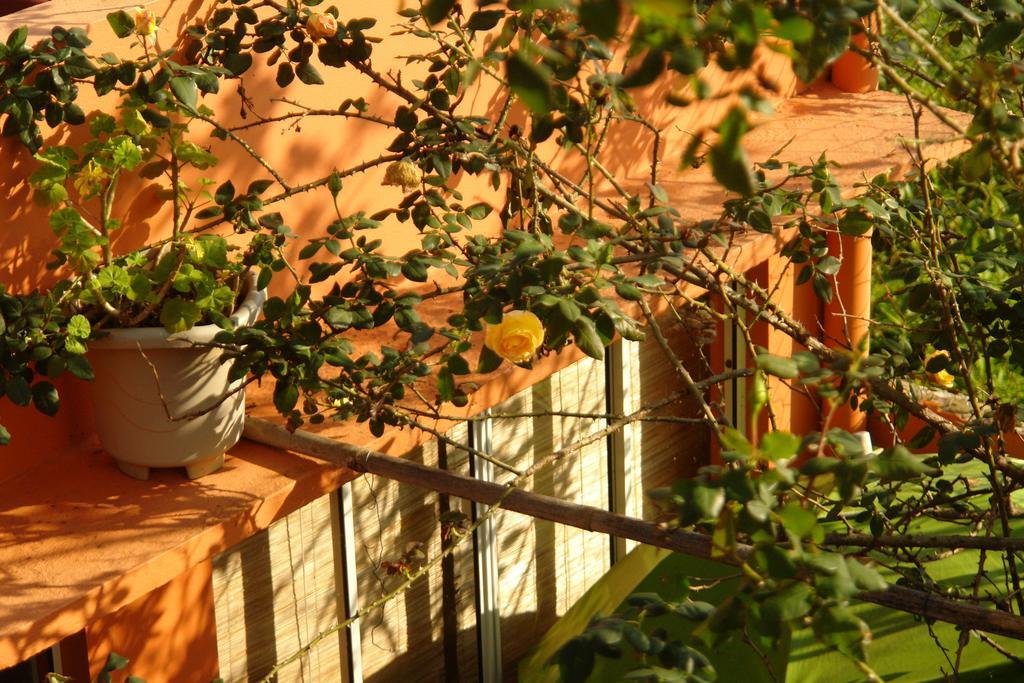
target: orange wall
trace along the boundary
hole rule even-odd
[[[94,679],[103,668],[111,651],[130,659],[130,664],[125,670],[114,674],[114,680],[119,681],[129,674],[143,679],[148,683],[207,683],[217,677],[219,671],[212,582],[212,563],[207,561],[118,611],[93,621],[86,630],[90,671]]]

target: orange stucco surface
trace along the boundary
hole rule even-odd
[[[230,451],[224,470],[190,483],[177,472],[156,473],[148,483],[131,480],[118,473],[93,437],[88,394],[81,384],[64,383],[65,406],[55,419],[0,405],[0,422],[10,427],[15,442],[0,454],[0,483],[6,492],[0,508],[0,668],[86,628],[93,657],[105,647],[130,647],[130,632],[114,623],[168,624],[152,612],[173,611],[184,594],[197,600],[184,611],[202,610],[203,593],[191,582],[210,557],[355,475],[305,457],[243,442]],[[913,136],[913,123],[902,98],[887,93],[847,94],[819,83],[797,97],[780,102],[779,111],[751,133],[747,142],[751,158],[762,159],[788,143],[783,158],[810,162],[823,152],[843,164],[835,173],[846,186],[905,163],[897,138]],[[315,170],[352,164],[378,156],[390,142],[391,132],[363,122],[316,119],[294,132],[285,125],[255,129],[244,137],[297,185],[314,177]],[[0,165],[14,170],[0,179],[0,214],[19,230],[0,230],[0,281],[22,290],[46,284],[54,276],[41,268],[53,243],[44,212],[33,204],[23,180],[32,166],[25,151],[5,142],[0,151]],[[721,101],[700,111],[664,106],[665,86],[653,86],[638,99],[656,103],[655,116],[668,133],[661,183],[685,216],[697,218],[713,217],[725,196],[705,168],[679,172],[674,161],[687,132],[724,114]],[[538,360],[531,371],[506,365],[482,381],[465,412],[474,413],[494,405],[581,357],[573,349]],[[39,25],[95,22],[109,10],[141,3],[104,0],[58,1],[0,20],[0,35],[29,17]],[[118,209],[128,224],[117,245],[126,249],[163,232],[168,216],[153,204],[153,187],[141,185],[131,189]],[[381,187],[382,168],[348,178],[341,196],[346,211],[372,210],[399,200],[401,190]],[[776,256],[786,236],[739,233],[722,255],[739,270],[748,271]],[[614,152],[608,164],[624,185],[640,184],[651,142],[623,131],[609,148]],[[362,425],[344,424],[320,428],[333,437],[396,455],[406,453],[422,435],[396,430],[374,439]],[[362,96],[375,105],[395,104],[356,76],[332,73],[322,91],[296,86],[295,98],[313,101]],[[332,217],[326,193],[312,193],[286,205],[285,220],[299,232],[314,233]],[[160,0],[151,4],[162,12],[165,38],[210,7],[209,0]],[[246,91],[265,115],[287,111],[287,105],[268,101],[277,94],[269,75],[258,70],[245,80]],[[226,152],[217,177],[232,177],[237,188],[260,176],[250,159]],[[361,0],[342,3],[345,16],[389,16],[398,3]],[[390,223],[381,232],[393,254],[416,245],[410,227]],[[765,58],[782,95],[794,94],[800,85],[775,60]],[[266,387],[249,393],[250,414],[270,417],[273,413]],[[498,205],[502,197],[467,178],[463,188],[470,202],[478,197]],[[97,53],[119,46],[102,22],[91,27]],[[404,68],[398,60],[402,45],[387,45],[374,60]],[[420,312],[425,321],[445,318],[446,302],[435,301]],[[469,105],[484,112],[494,105],[488,91],[480,91]],[[390,331],[380,330],[357,341],[368,345],[388,343]],[[937,139],[944,133],[935,121],[925,118],[923,139]],[[201,640],[210,625],[188,622],[181,626]],[[775,257],[770,274],[786,277],[786,264]],[[954,147],[935,147],[935,156],[948,156]],[[231,85],[219,96],[230,100],[236,93]]]

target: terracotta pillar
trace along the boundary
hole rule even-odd
[[[860,236],[830,234],[828,238],[830,254],[841,260],[842,264],[835,278],[832,301],[825,307],[824,320],[826,343],[830,346],[864,354],[868,353],[869,325],[871,306],[871,285],[872,247],[870,233]],[[866,429],[866,417],[864,412],[851,410],[846,403],[836,411],[830,426],[859,431]],[[823,411],[827,414],[829,406],[823,406]]]
[[[846,92],[857,93],[863,93],[877,90],[879,81],[879,71],[869,60],[852,50],[848,50],[831,66],[831,82],[838,88]],[[870,46],[867,35],[861,31],[851,36],[851,45],[862,50],[868,50]],[[876,31],[879,21],[873,16],[864,21],[869,30]]]
[[[867,343],[869,332],[868,319],[870,315],[872,250],[869,232],[863,236],[829,235],[829,253],[842,261],[833,290],[833,301],[825,308],[824,325],[827,343],[834,346],[867,352]],[[832,65],[831,80],[836,87],[846,92],[862,93],[878,90],[879,72],[868,60],[853,50],[849,50]],[[838,409],[831,426],[857,431],[866,429],[867,424],[864,413],[852,410],[846,405]],[[851,45],[867,51],[870,47],[867,34],[861,32],[851,35]],[[863,21],[870,31],[879,31],[879,23],[876,16],[870,16]]]
[[[798,267],[794,266],[788,258],[776,254],[750,272],[748,276],[764,289],[774,292],[773,301],[791,316],[809,329],[815,329],[822,313],[820,300],[816,297],[809,283],[797,285]],[[802,435],[820,428],[820,417],[818,405],[801,392],[791,390],[781,379],[768,377],[769,400],[775,415],[775,426],[779,430]],[[783,357],[791,357],[794,353],[807,350],[789,336],[763,321],[758,321],[750,333],[755,344],[766,348],[769,353]],[[772,429],[767,409],[760,414],[756,433],[763,435]],[[748,365],[754,366],[754,359],[750,359]]]

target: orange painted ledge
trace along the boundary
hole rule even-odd
[[[121,474],[101,451],[67,450],[40,457],[34,467],[3,483],[6,495],[0,506],[0,580],[3,596],[0,602],[0,668],[10,666],[84,628],[89,622],[134,601],[297,508],[355,478],[355,473],[308,458],[243,441],[230,451],[224,470],[192,482],[176,471],[155,472],[150,482],[136,481]]]

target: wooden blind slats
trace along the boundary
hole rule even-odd
[[[707,428],[700,424],[662,423],[646,421],[632,428],[628,435],[632,440],[632,463],[627,463],[627,471],[633,469],[631,501],[641,500],[642,518],[651,519],[657,512],[646,495],[649,490],[669,485],[681,478],[695,474],[698,468],[708,463],[710,440]],[[684,389],[671,364],[656,340],[650,335],[647,340],[624,347],[624,355],[629,353],[629,366],[633,374],[632,389],[625,400],[629,410],[634,411]],[[706,375],[698,346],[691,340],[689,331],[680,324],[663,323],[665,336],[674,352],[697,380]],[[697,417],[701,414],[695,400],[689,398],[658,413],[683,417]],[[627,514],[638,514],[634,508]]]
[[[419,548],[424,557],[435,557],[441,550],[437,493],[366,475],[353,481],[358,598],[361,607],[369,604],[391,590],[402,578],[401,574],[388,574],[388,563],[398,563],[415,548]],[[361,621],[361,631],[363,672],[365,681],[437,681],[454,680],[454,674],[445,671],[442,611],[442,571],[439,564],[411,588]],[[459,641],[448,645],[459,649],[464,681],[475,679],[475,649],[472,542],[465,542],[454,552],[458,607]],[[408,455],[411,460],[437,467],[437,443],[429,442]],[[469,516],[469,505],[465,501],[451,500],[450,507]],[[465,440],[465,426],[460,433],[453,434],[453,440]],[[448,460],[458,466],[458,454]]]
[[[610,566],[610,548],[607,536],[508,513],[500,513],[496,516],[503,667],[507,679],[514,677],[515,663],[531,646]],[[492,454],[522,469],[604,427],[604,420],[558,416],[511,419],[494,418],[492,430]],[[514,414],[541,411],[606,412],[604,364],[586,358],[495,407],[494,414]],[[524,486],[529,490],[577,502],[604,507],[608,506],[607,452],[605,439],[600,440],[554,465],[542,470]],[[508,481],[510,473],[499,474],[498,481]]]
[[[226,681],[252,680],[343,616],[336,497],[324,496],[214,559],[214,590],[221,668]],[[478,677],[474,549],[469,538],[458,546],[447,571],[439,564],[410,589],[361,620],[359,628],[363,676],[370,683],[394,681],[475,681]],[[500,511],[495,517],[503,667],[507,680],[515,677],[515,664],[535,642],[610,566],[610,544],[607,536]],[[420,561],[441,553],[439,494],[366,474],[352,482],[358,605],[364,607],[390,591],[403,579],[399,565],[404,560]],[[608,412],[604,363],[585,358],[493,408],[491,453],[521,470],[605,427],[605,420],[554,414],[503,419],[503,414]],[[710,441],[703,425],[644,422],[625,428],[625,513],[651,517],[645,492],[690,474],[706,461]],[[602,438],[538,472],[525,489],[605,509],[609,506],[609,442]],[[623,383],[622,409],[630,413],[680,387],[656,340],[639,343],[624,342],[621,355]],[[280,681],[348,680],[347,634],[324,640],[309,656],[281,671]],[[674,350],[691,369],[703,366],[685,327],[668,325],[665,331]],[[464,449],[446,446],[448,469],[468,474],[470,458]],[[429,466],[438,466],[438,444],[431,441],[406,456]],[[697,416],[697,406],[685,400],[670,409],[674,415]],[[462,424],[448,435],[455,443],[469,443],[469,428]],[[444,571],[454,587],[454,604],[443,605]],[[448,508],[471,517],[470,503],[452,498]],[[444,643],[445,614],[456,641]],[[513,475],[498,468],[496,480],[506,483]],[[457,662],[457,671],[445,671],[446,647],[449,662]]]
[[[333,496],[327,495],[316,500],[215,558],[213,565],[213,588],[221,676],[228,681],[258,680],[279,660],[289,656],[321,631],[338,622],[341,588],[335,570],[336,527],[332,520]],[[346,649],[342,635],[325,639],[304,658],[283,669],[277,679],[283,683],[292,681],[309,683],[330,680],[343,680],[347,675]]]

